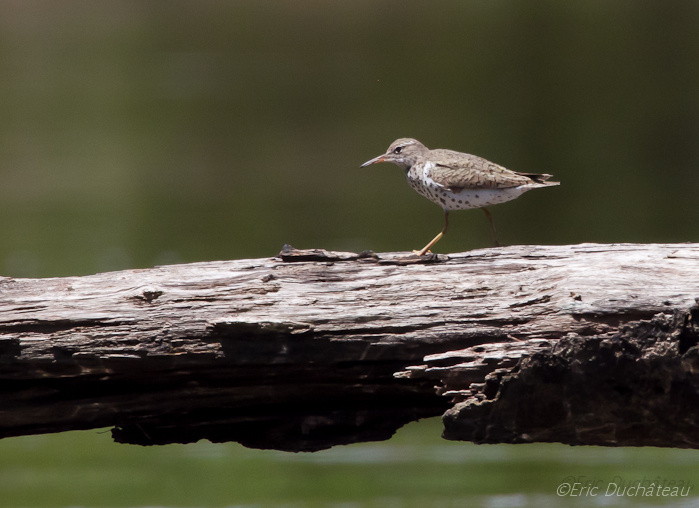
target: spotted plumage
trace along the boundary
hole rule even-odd
[[[391,162],[403,168],[410,186],[420,194],[443,208],[445,215],[445,226],[442,232],[417,254],[422,255],[443,236],[448,226],[448,211],[482,208],[490,221],[496,245],[497,241],[491,215],[485,207],[514,199],[530,189],[559,185],[559,182],[548,182],[551,175],[515,172],[477,156],[445,149],[430,150],[417,140],[409,138],[401,138],[391,144],[385,154],[364,163],[362,167],[381,162]]]

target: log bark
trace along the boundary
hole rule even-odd
[[[309,452],[338,444],[384,439],[408,421],[444,413],[445,438],[487,443],[549,441],[579,444],[699,447],[699,369],[698,350],[699,245],[582,245],[566,246],[517,246],[419,258],[404,253],[362,254],[284,249],[278,257],[169,266],[68,278],[36,279],[0,278],[0,437],[112,426],[116,441],[146,445],[197,441],[238,441],[247,446]]]

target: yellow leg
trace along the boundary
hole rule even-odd
[[[492,217],[491,213],[484,207],[480,208],[483,210],[490,224],[493,237],[494,246],[499,247],[500,245],[498,241],[496,231]]]
[[[431,241],[422,249],[419,251],[412,251],[419,256],[423,255],[430,250],[430,248],[440,240],[446,232],[449,224],[448,217],[449,219],[449,212],[445,209],[445,224],[443,230]]]

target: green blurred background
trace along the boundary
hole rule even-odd
[[[562,186],[534,192],[492,209],[502,243],[657,242],[699,241],[699,3],[694,0],[478,1],[152,1],[0,0],[0,275],[22,277],[66,276],[173,263],[276,255],[285,242],[300,248],[390,251],[420,248],[442,228],[442,211],[409,188],[400,169],[391,165],[357,167],[380,153],[397,137],[415,137],[431,148],[449,148],[480,155],[516,171],[553,173]],[[388,443],[339,448],[315,455],[292,455],[204,443],[148,449],[111,444],[108,435],[90,432],[0,440],[0,507],[59,506],[537,506],[597,506],[599,498],[557,498],[556,487],[567,475],[642,476],[699,482],[699,454],[692,451],[575,449],[561,446],[481,447],[439,441],[439,421],[413,424]],[[491,246],[488,224],[480,212],[453,213],[450,232],[435,250],[451,252]],[[663,502],[621,498],[603,501],[620,505]]]

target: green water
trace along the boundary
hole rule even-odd
[[[492,209],[502,243],[657,242],[699,242],[699,4],[693,0],[563,2],[559,0],[343,1],[142,1],[0,1],[0,275],[23,277],[67,276],[161,264],[275,255],[286,242],[300,248],[390,251],[420,248],[442,228],[441,210],[409,189],[399,168],[385,164],[359,170],[359,164],[381,153],[397,137],[415,137],[431,148],[448,148],[478,154],[517,171],[553,173],[562,186],[535,191]],[[570,475],[611,481],[615,477],[699,482],[696,451],[578,448],[559,446],[478,446],[440,441],[438,422],[410,425],[389,442],[343,447],[313,455],[293,455],[205,443],[147,449],[114,444],[96,431],[0,440],[0,507],[68,506],[388,506],[602,506],[651,505],[664,499],[555,496],[557,486]],[[490,232],[483,214],[475,211],[452,214],[449,234],[435,248],[439,253],[490,246]]]
[[[111,1],[0,2],[0,272],[8,276],[57,276],[167,263],[275,255],[283,244],[340,249],[407,250],[424,245],[442,227],[441,209],[411,191],[398,167],[383,164],[359,170],[359,164],[379,154],[397,137],[415,137],[430,146],[476,153],[517,171],[552,173],[563,185],[530,193],[492,209],[503,243],[653,242],[698,241],[699,133],[699,8],[694,1],[640,2],[593,0],[584,2],[455,0],[439,2],[269,1]],[[480,212],[453,213],[451,233],[438,245],[441,253],[490,246],[488,225]]]
[[[684,506],[697,501],[694,479],[699,478],[699,453],[689,450],[576,448],[561,445],[483,446],[442,441],[439,437],[441,423],[438,418],[408,425],[388,442],[343,446],[312,454],[248,450],[237,444],[212,444],[208,442],[151,448],[113,444],[108,433],[96,431],[70,432],[62,435],[13,438],[0,441],[0,507],[128,506],[391,507],[543,506],[646,505]],[[610,482],[644,482],[646,486],[653,482],[688,481],[690,497],[656,498],[605,496]],[[570,476],[590,480],[603,487],[593,495],[558,497],[555,489]]]

